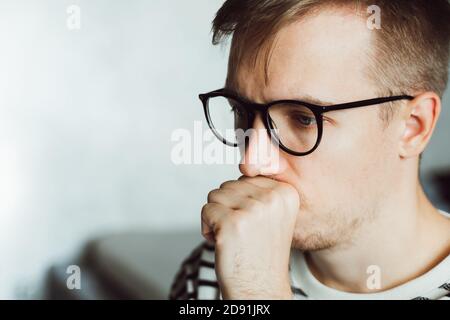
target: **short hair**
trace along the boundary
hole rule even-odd
[[[369,18],[367,10],[370,5],[377,5],[381,10],[381,29],[374,31],[374,44],[368,54],[369,67],[367,73],[382,95],[403,94],[413,94],[417,92],[432,91],[442,97],[447,86],[450,42],[450,5],[449,0],[293,0],[227,0],[219,10],[213,22],[213,45],[218,44],[232,34],[232,41],[228,67],[229,73],[238,66],[244,54],[256,63],[260,53],[265,52],[263,57],[266,81],[270,52],[274,37],[281,28],[306,16],[314,14],[325,8],[348,9],[353,10],[361,17]],[[381,108],[380,117],[387,122],[392,116],[392,106],[388,108]]]

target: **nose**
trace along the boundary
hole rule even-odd
[[[249,142],[241,147],[241,162],[239,166],[239,170],[244,176],[253,177],[260,175],[265,176],[272,176],[280,173],[284,167],[284,162],[281,156],[281,152],[274,140],[273,142],[265,127],[260,114],[256,114],[253,126],[244,133]]]

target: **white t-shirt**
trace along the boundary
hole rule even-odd
[[[290,263],[290,272],[291,286],[295,300],[308,299],[393,299],[399,299],[403,300],[414,299],[450,299],[450,255],[429,271],[421,276],[404,284],[382,292],[365,294],[347,293],[325,286],[316,279],[310,271],[301,251],[292,249]],[[214,268],[214,245],[204,242],[197,247],[192,252],[183,262],[173,282],[169,299],[222,299]],[[447,212],[440,211],[445,215],[450,216]]]
[[[300,288],[304,294],[294,295],[298,299],[314,299],[327,300],[334,299],[341,300],[384,299],[388,300],[409,299],[421,298],[432,299],[450,299],[449,295],[450,289],[450,256],[448,256],[436,266],[421,276],[404,284],[391,289],[380,292],[363,294],[359,293],[349,293],[337,290],[326,286],[317,280],[310,271],[306,262],[304,254],[298,250],[291,250],[290,274],[293,287]],[[448,215],[448,213],[441,211],[442,214]]]

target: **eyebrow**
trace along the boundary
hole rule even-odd
[[[314,105],[323,106],[332,106],[340,103],[336,102],[331,102],[318,99],[313,97],[309,95],[303,95],[305,96],[300,96],[296,97],[279,99],[275,100],[271,100],[268,102],[262,104],[266,104],[275,101],[287,100],[300,101],[310,104]],[[254,103],[253,101],[238,91],[232,89],[228,87],[225,87],[224,89],[236,95],[244,100],[248,102]]]
[[[338,104],[337,102],[331,102],[318,99],[308,95],[304,95],[306,96],[296,98],[292,100],[299,100],[308,103],[321,106],[332,106]]]

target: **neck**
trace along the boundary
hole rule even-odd
[[[374,220],[367,223],[357,233],[350,244],[319,251],[310,252],[306,254],[306,260],[311,271],[316,278],[325,285],[342,291],[360,293],[366,293],[383,291],[405,283],[425,273],[450,254],[450,220],[441,215],[431,204],[424,193],[417,176],[395,188],[396,192],[392,192],[392,197],[384,199]],[[368,280],[374,272],[379,273],[379,286],[368,285]]]

